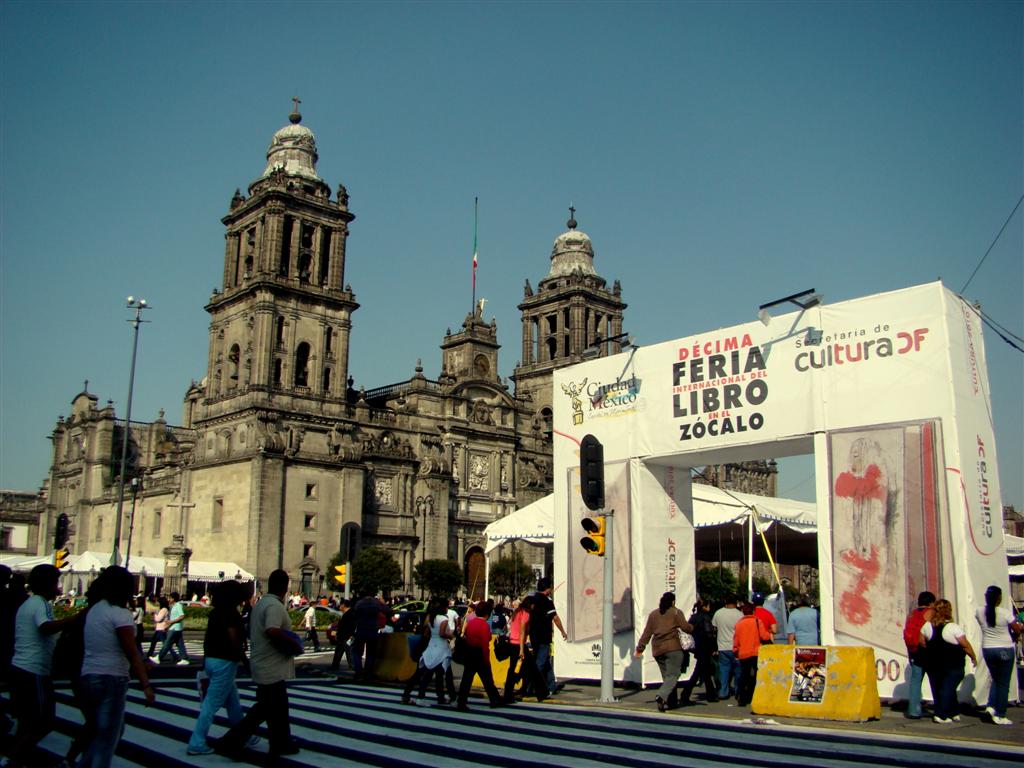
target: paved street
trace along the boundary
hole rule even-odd
[[[470,714],[439,707],[420,708],[400,705],[398,688],[335,684],[331,678],[297,680],[290,689],[293,734],[305,743],[300,755],[272,763],[284,766],[388,766],[422,768],[426,765],[478,767],[550,764],[583,768],[615,766],[790,766],[798,764],[837,768],[844,766],[1019,766],[1021,744],[985,742],[981,729],[972,741],[954,730],[922,722],[905,731],[895,712],[877,723],[860,726],[754,724],[736,708],[730,710],[699,706],[664,715],[653,712],[646,705],[653,692],[636,692],[633,705],[628,692],[621,704],[609,707],[595,705],[596,687],[570,684],[556,699],[544,704],[523,703],[491,711],[481,699],[472,699]],[[194,680],[170,679],[159,682],[158,705],[147,710],[137,689],[131,692],[126,730],[114,765],[159,768],[165,766],[233,764],[221,756],[187,757],[184,748],[198,709]],[[60,694],[58,730],[41,745],[55,756],[62,755],[79,715],[66,691]],[[271,765],[264,742],[251,753],[251,764]],[[1010,730],[974,724],[975,729],[990,728],[997,739],[1011,737]],[[243,707],[254,700],[250,684],[241,685]],[[220,717],[210,735],[217,736],[226,724]]]

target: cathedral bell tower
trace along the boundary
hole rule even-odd
[[[348,209],[348,196],[344,186],[339,184],[335,201],[330,199],[330,188],[316,173],[317,151],[314,133],[303,125],[296,98],[289,124],[276,132],[267,151],[267,163],[262,175],[251,184],[245,197],[237,189],[223,222],[226,227],[223,287],[215,290],[206,308],[211,317],[207,377],[204,383],[205,417],[210,418],[269,403],[288,408],[311,406],[328,413],[342,408],[346,391],[351,313],[359,307],[349,286],[344,284],[345,250],[349,224],[355,217]]]
[[[553,398],[553,370],[582,361],[587,349],[601,357],[621,351],[622,315],[627,305],[620,299],[621,288],[617,279],[611,291],[607,291],[605,279],[595,272],[593,247],[589,236],[578,229],[571,206],[567,229],[554,240],[549,273],[539,283],[535,294],[527,281],[524,291],[524,300],[517,306],[522,314],[522,360],[513,373],[517,396],[530,396],[535,413],[550,427]]]

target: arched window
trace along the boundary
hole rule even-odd
[[[323,371],[322,380],[322,389],[323,393],[327,394],[330,392],[331,378],[331,370],[329,367],[325,367]]]
[[[233,344],[228,355],[229,365],[229,379],[233,382],[238,382],[239,376],[240,348],[238,344]]]
[[[273,382],[275,386],[281,386],[282,382],[282,376],[283,362],[280,358],[276,358],[274,362]]]
[[[298,387],[308,387],[308,367],[310,348],[309,343],[303,342],[298,345],[295,355],[294,385]]]
[[[284,317],[278,316],[275,325],[275,341],[277,345],[284,345],[284,328],[285,322]]]
[[[333,330],[330,326],[325,329],[324,341],[324,345],[325,353],[329,355],[332,353],[333,337]]]
[[[541,410],[542,429],[545,435],[550,440],[552,436],[553,420],[553,413],[551,408],[546,407]]]
[[[299,262],[298,266],[299,270],[299,279],[302,284],[308,284],[311,278],[312,262],[312,255],[307,251],[303,251],[299,257]]]

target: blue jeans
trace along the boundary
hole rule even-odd
[[[545,693],[549,695],[555,690],[557,683],[555,676],[551,657],[552,647],[551,643],[543,643],[536,646],[535,651],[535,661],[538,672],[537,682],[542,682],[546,685],[547,689]]]
[[[994,710],[995,716],[1006,717],[1009,688],[1015,661],[1015,653],[1013,648],[983,648],[983,658],[992,678],[988,701],[988,706]]]
[[[229,724],[233,726],[240,722],[244,716],[235,682],[238,666],[237,662],[209,657],[205,659],[205,672],[209,679],[209,686],[187,748],[196,751],[208,749],[207,736],[217,711],[223,706],[226,708]]]
[[[166,638],[159,654],[158,659],[161,663],[166,655],[169,651],[176,661],[183,659],[188,660],[189,658],[182,631],[174,631],[172,630],[167,632]],[[177,653],[175,653],[175,649],[171,646],[177,647]]]
[[[939,691],[935,698],[935,716],[942,718],[950,719],[959,714],[958,688],[965,676],[964,668],[961,663],[960,668],[947,669],[939,671]]]
[[[916,664],[911,661],[909,668],[909,677],[908,704],[907,715],[911,717],[920,717],[922,714],[922,686],[925,674],[924,668]],[[937,695],[933,691],[933,698]]]
[[[128,677],[120,677],[108,675],[87,674],[81,677],[80,683],[83,699],[88,709],[92,714],[89,722],[91,739],[78,763],[79,768],[109,768],[121,736],[124,721],[125,703],[129,681]]]
[[[740,667],[739,661],[733,651],[718,650],[718,657],[719,681],[719,690],[718,694],[720,699],[725,699],[737,692]]]

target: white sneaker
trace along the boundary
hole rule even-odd
[[[188,665],[190,664],[189,660],[185,659],[180,659],[176,664],[179,666],[183,666]]]
[[[994,708],[990,706],[985,706],[984,711],[991,717],[995,717],[995,712]]]
[[[953,722],[951,719],[943,718],[937,716],[933,716],[933,722],[940,724],[949,724]]]
[[[993,715],[992,719],[992,723],[1003,726],[1013,725],[1013,721],[1007,718]]]
[[[953,722],[961,722],[961,716],[959,715],[955,715],[951,718]]]

